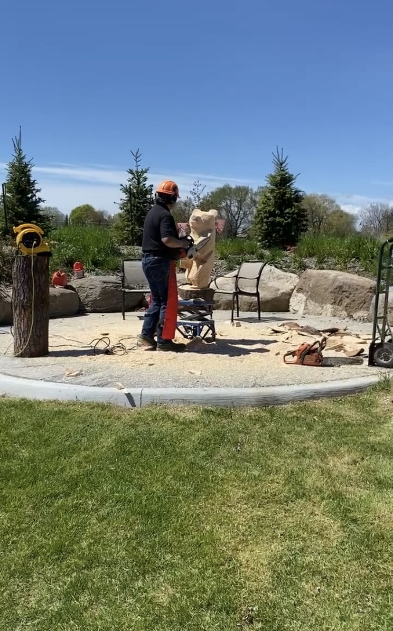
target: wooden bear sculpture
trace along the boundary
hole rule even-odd
[[[210,283],[215,257],[216,231],[215,225],[217,214],[217,210],[202,211],[199,209],[194,209],[189,220],[190,232],[195,244],[205,237],[210,236],[210,242],[198,252],[193,259],[183,259],[181,264],[186,270],[185,276],[190,287],[202,289],[208,288]]]

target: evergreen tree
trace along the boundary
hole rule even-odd
[[[277,153],[273,155],[274,172],[266,177],[267,185],[262,189],[255,220],[255,231],[259,241],[267,247],[278,247],[295,246],[303,233],[307,230],[307,212],[302,203],[304,196],[303,192],[295,186],[297,176],[290,173],[288,167],[288,158],[283,156],[282,150],[279,152],[277,147]]]
[[[12,234],[12,228],[23,223],[32,223],[36,224],[44,230],[50,229],[50,219],[40,206],[45,202],[39,195],[41,191],[37,186],[37,182],[33,178],[32,171],[33,167],[32,160],[28,161],[22,149],[21,134],[21,130],[18,137],[12,139],[14,151],[12,160],[7,164],[7,177],[6,181],[7,201],[8,229]]]
[[[134,168],[130,168],[127,172],[129,176],[126,184],[120,186],[123,196],[119,205],[120,210],[118,220],[116,223],[116,232],[119,242],[125,245],[141,245],[143,226],[145,217],[153,202],[153,185],[147,185],[148,179],[147,174],[150,168],[141,168],[140,164],[141,160],[141,154],[138,149],[135,153],[131,151],[135,164]]]

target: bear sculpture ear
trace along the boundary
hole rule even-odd
[[[215,209],[211,209],[207,212],[210,214],[214,216],[215,217],[217,217],[218,213],[219,212]]]

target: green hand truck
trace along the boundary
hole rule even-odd
[[[389,295],[391,287],[393,264],[393,237],[382,243],[379,254],[377,279],[375,301],[373,319],[372,340],[369,349],[369,366],[376,366],[384,368],[393,368],[393,341],[392,328],[389,311]]]

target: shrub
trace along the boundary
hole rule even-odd
[[[0,244],[0,285],[7,285],[12,283],[12,268],[14,256],[14,251],[11,244],[5,243]]]
[[[376,238],[365,236],[360,234],[350,235],[346,237],[331,237],[320,235],[314,235],[308,234],[303,237],[296,248],[294,257],[296,265],[300,265],[304,259],[311,258],[316,259],[317,267],[326,267],[326,265],[333,262],[342,269],[347,269],[354,261],[365,271],[370,272],[374,272],[376,268],[380,243]]]
[[[120,269],[122,254],[119,247],[116,243],[110,230],[104,227],[96,226],[78,226],[68,225],[57,230],[53,233],[51,242],[52,250],[51,269],[60,269],[71,270],[75,261],[81,261],[87,271],[100,270],[105,272]]]
[[[261,251],[256,241],[240,238],[227,239],[219,238],[216,244],[216,253],[218,258],[227,262],[228,266],[233,269],[239,266],[242,261],[259,259],[261,255]]]

